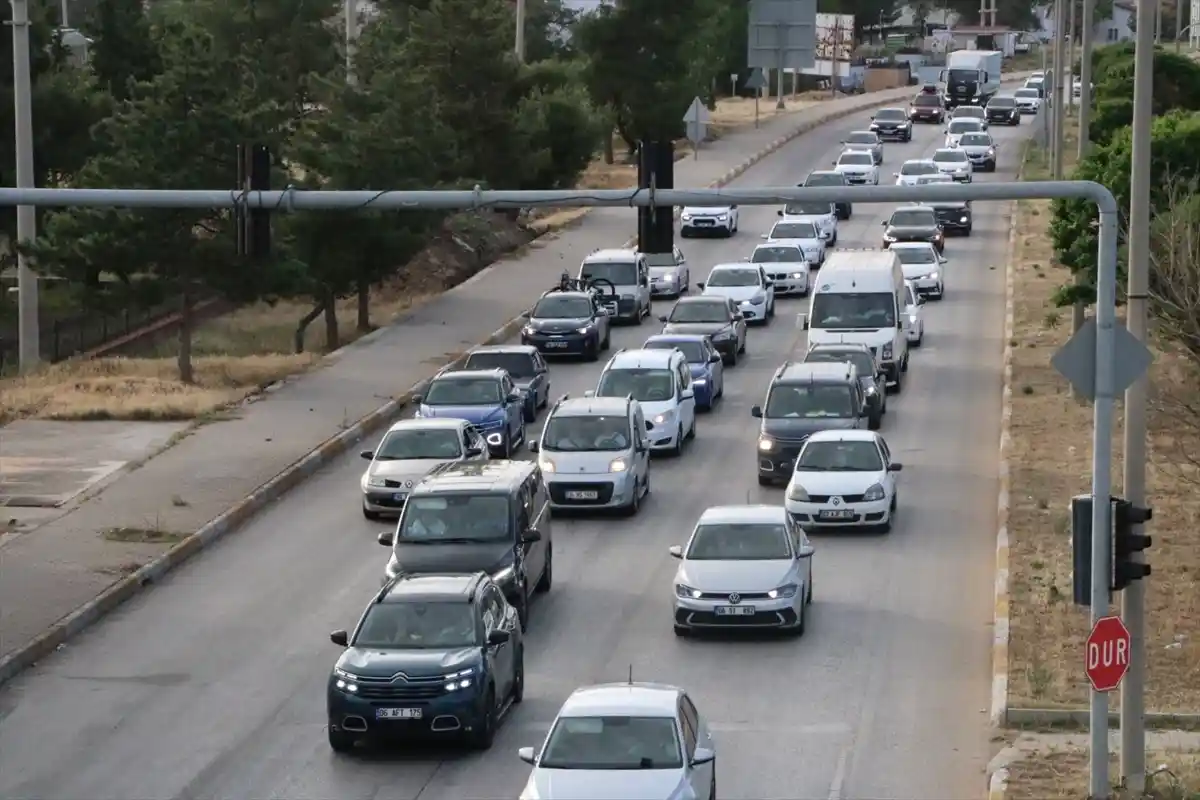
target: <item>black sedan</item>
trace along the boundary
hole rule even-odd
[[[971,234],[973,223],[973,216],[970,201],[961,201],[955,202],[944,201],[940,202],[932,202],[925,204],[933,209],[939,223],[946,234],[960,234],[966,236]]]
[[[908,142],[912,141],[912,124],[904,108],[884,108],[878,110],[871,118],[870,130],[876,133],[881,140]]]
[[[985,110],[987,122],[1011,125],[1019,125],[1021,121],[1021,113],[1014,97],[1008,96],[995,96],[988,103]]]
[[[897,242],[931,242],[940,253],[944,248],[944,235],[933,209],[927,206],[904,206],[896,209],[888,220],[883,223],[885,228],[882,245],[884,249]]]

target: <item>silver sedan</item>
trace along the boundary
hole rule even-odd
[[[866,151],[871,153],[876,165],[881,165],[884,160],[884,149],[882,141],[877,133],[873,131],[852,131],[842,143],[845,150]]]

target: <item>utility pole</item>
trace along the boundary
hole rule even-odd
[[[840,38],[840,16],[835,18],[835,25],[832,34],[832,40],[830,44],[830,53],[831,75],[830,85],[831,97],[836,99],[837,93],[838,62]]]
[[[1080,70],[1081,91],[1078,124],[1078,156],[1081,161],[1086,156],[1090,147],[1090,110],[1092,91],[1092,61],[1095,0],[1083,0],[1081,25],[1082,31]]]
[[[1066,71],[1065,59],[1064,34],[1067,28],[1066,21],[1067,14],[1066,3],[1072,0],[1057,0],[1055,12],[1056,16],[1054,30],[1055,40],[1053,80],[1050,93],[1052,97],[1051,106],[1053,122],[1052,176],[1054,180],[1061,180],[1063,176],[1064,113],[1065,100],[1063,89],[1064,76]]]
[[[516,0],[515,52],[518,60],[523,63],[525,59],[526,48],[525,43],[526,7],[526,0]]]
[[[1174,37],[1174,48],[1177,55],[1181,49],[1181,42],[1183,30],[1183,4],[1184,0],[1175,0],[1175,14]]]
[[[353,62],[358,35],[357,0],[344,0],[345,23],[346,33],[345,51],[346,65],[346,76],[347,84],[354,85],[356,80],[353,68]]]
[[[13,81],[17,188],[31,188],[35,187],[33,149],[28,0],[11,0],[13,39]],[[25,257],[18,252],[19,363],[21,373],[26,374],[36,369],[40,362],[39,291],[38,276],[29,266]],[[17,206],[17,242],[30,242],[36,238],[36,209],[32,206]]]
[[[1067,69],[1065,70],[1066,86],[1066,104],[1068,109],[1074,109],[1074,96],[1073,83],[1075,64],[1076,11],[1077,0],[1070,0],[1069,8]]]
[[[1154,31],[1154,44],[1157,45],[1161,44],[1163,18],[1162,13],[1162,0],[1156,0],[1155,7],[1155,18],[1154,22],[1155,26]]]
[[[1161,10],[1144,1],[1137,6],[1133,122],[1132,127],[1131,194],[1128,237],[1127,328],[1132,335],[1143,342],[1146,338],[1149,269],[1150,185],[1152,102],[1154,61],[1154,15]],[[1143,795],[1146,785],[1145,752],[1145,583],[1136,579],[1122,590],[1120,601],[1121,615],[1130,635],[1129,667],[1120,689],[1120,770],[1124,786],[1135,796]],[[1135,506],[1145,506],[1147,403],[1147,377],[1144,373],[1126,392],[1124,407],[1124,495]],[[1144,554],[1139,552],[1131,556],[1134,563],[1144,562]],[[1140,536],[1142,526],[1136,524],[1132,533]]]
[[[60,7],[60,21],[61,27],[65,29],[69,27],[69,10],[68,6],[69,0],[61,0]]]

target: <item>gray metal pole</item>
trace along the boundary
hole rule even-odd
[[[1162,5],[1162,0],[1156,0],[1155,6],[1154,29],[1154,44],[1157,45],[1161,43],[1162,31],[1163,12]]]
[[[1039,115],[1042,132],[1039,144],[1042,148],[1044,154],[1048,154],[1052,160],[1052,145],[1050,133],[1050,111],[1048,102],[1049,94],[1049,84],[1044,79],[1048,77],[1047,66],[1047,48],[1044,42],[1041,48],[1041,65],[1045,98],[1039,107]],[[1048,162],[1045,166],[1050,166]]]
[[[68,6],[69,4],[68,0],[61,0],[60,7],[60,24],[63,29],[69,27],[69,10]]]
[[[1076,11],[1076,4],[1078,0],[1070,0],[1068,28],[1067,63],[1064,76],[1067,80],[1066,97],[1066,103],[1068,110],[1074,107],[1073,79],[1075,66]]]
[[[1147,298],[1149,274],[1150,178],[1154,43],[1152,39],[1155,8],[1144,2],[1138,7],[1134,86],[1134,106],[1128,243],[1127,328],[1139,340],[1145,341],[1147,325]],[[1134,581],[1120,594],[1121,615],[1130,633],[1129,668],[1120,688],[1121,745],[1120,768],[1124,784],[1133,795],[1140,796],[1145,791],[1145,620],[1145,581]],[[1136,506],[1145,504],[1147,413],[1147,376],[1143,375],[1127,389],[1124,407],[1124,494]],[[1138,553],[1133,560],[1142,561],[1143,555]]]
[[[13,37],[13,77],[16,167],[16,183],[19,188],[31,188],[35,187],[32,120],[28,0],[11,0]],[[39,279],[24,257],[18,254],[19,364],[22,374],[35,370],[40,362]],[[17,209],[17,236],[19,243],[36,239],[36,208],[30,205],[19,205]]]
[[[1078,157],[1081,161],[1088,153],[1090,146],[1090,118],[1093,76],[1092,68],[1093,37],[1095,0],[1083,0],[1081,31],[1082,36],[1081,47],[1080,72],[1081,90],[1078,124]]]
[[[519,61],[524,62],[526,50],[525,39],[526,9],[526,0],[516,0],[515,52]]]
[[[1181,42],[1183,30],[1183,4],[1184,0],[1175,0],[1174,42],[1174,48],[1176,53],[1181,52]]]
[[[344,0],[345,26],[345,55],[346,77],[347,83],[352,85],[356,82],[353,67],[353,61],[358,35],[357,0]]]
[[[1052,177],[1057,180],[1061,180],[1063,176],[1063,154],[1065,101],[1063,87],[1067,67],[1065,60],[1064,34],[1067,28],[1066,24],[1067,12],[1066,3],[1072,0],[1058,0],[1056,5],[1055,40],[1055,64],[1053,85],[1051,89],[1053,97],[1052,107],[1053,113],[1053,154]]]

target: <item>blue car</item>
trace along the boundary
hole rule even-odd
[[[416,416],[420,418],[442,418],[463,419],[473,424],[488,444],[491,455],[496,458],[509,459],[526,440],[524,415],[525,395],[516,387],[507,371],[497,369],[442,371],[431,380],[424,394],[413,398],[419,406]]]
[[[721,355],[715,348],[710,338],[704,335],[662,334],[649,337],[643,345],[643,349],[678,349],[684,354],[690,370],[697,409],[711,411],[723,395],[724,385],[724,363]]]

